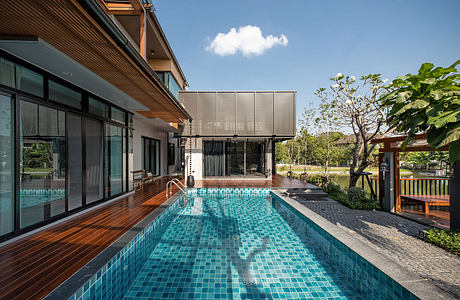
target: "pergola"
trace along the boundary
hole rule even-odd
[[[406,140],[407,135],[396,136],[372,139],[371,144],[384,144],[379,149],[378,161],[379,171],[378,180],[379,178],[379,199],[384,209],[391,212],[401,212],[401,199],[400,156],[400,152],[437,151],[448,151],[449,144],[438,149],[433,149],[427,142],[427,137],[426,132],[415,136],[410,143],[403,150],[400,145]],[[425,205],[425,212],[429,211],[429,206],[451,206],[451,229],[453,223],[457,223],[460,216],[456,216],[453,211],[457,209],[452,207],[454,202],[452,199],[459,196],[453,196],[453,190],[460,187],[459,179],[452,176],[450,180],[450,204],[449,201],[449,195],[413,195],[411,200],[416,200]],[[430,182],[429,191],[431,193],[431,184]],[[425,191],[429,188],[425,184]],[[459,163],[456,163],[456,168],[458,168]],[[411,198],[408,196],[402,196],[406,198]],[[457,190],[456,195],[460,194]]]

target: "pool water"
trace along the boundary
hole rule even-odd
[[[373,265],[268,189],[235,189],[210,188],[206,189],[190,189],[188,201],[183,195],[168,200],[169,206],[155,217],[147,217],[139,228],[144,228],[93,274],[85,274],[84,278],[91,277],[70,296],[71,300],[90,299],[158,299],[162,298],[185,299],[352,299],[419,299],[406,289]],[[75,276],[79,285],[83,278]],[[67,292],[64,286],[59,292]]]
[[[203,189],[196,191],[166,230],[126,294],[124,299],[155,298],[204,298],[208,299],[249,298],[253,299],[278,298],[299,299],[338,298],[350,298],[359,299],[359,293],[345,275],[317,254],[309,247],[306,230],[298,230],[302,223],[300,219],[273,198],[269,190],[253,190],[241,191],[234,189]]]

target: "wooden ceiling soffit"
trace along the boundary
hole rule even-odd
[[[187,117],[171,100],[167,94],[157,86],[153,79],[148,77],[136,64],[80,5],[74,0],[54,0],[40,1],[26,0],[22,1],[12,0],[4,0],[1,5],[8,8],[0,11],[0,30],[2,35],[23,36],[37,36],[44,40],[76,61],[154,111],[161,111],[166,121],[186,119]]]

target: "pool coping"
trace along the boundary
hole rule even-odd
[[[80,288],[114,257],[140,233],[151,223],[177,199],[181,196],[180,190],[169,198],[155,209],[149,214],[110,245],[79,270],[73,274],[46,296],[42,299],[55,299],[57,300],[68,299],[73,296],[76,291]]]
[[[455,298],[426,279],[424,279],[414,272],[407,269],[393,261],[356,238],[352,236],[345,231],[297,201],[284,195],[278,191],[272,190],[274,194],[300,213],[309,219],[313,222],[353,251],[359,255],[410,292],[414,295],[421,299],[431,299],[435,300],[442,299],[455,299]]]

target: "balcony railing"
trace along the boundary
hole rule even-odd
[[[400,178],[400,194],[403,195],[449,195],[449,178]],[[379,181],[377,178],[371,178],[372,184],[378,195]]]

